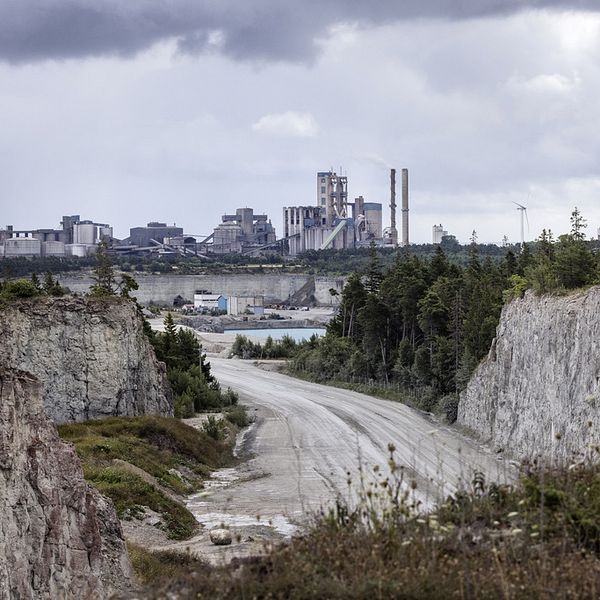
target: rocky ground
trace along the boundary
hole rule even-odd
[[[238,434],[235,452],[240,461],[238,466],[216,470],[205,484],[204,490],[187,498],[179,498],[196,517],[201,526],[199,532],[190,539],[182,541],[173,541],[167,537],[160,515],[146,507],[143,514],[133,518],[126,518],[122,520],[123,533],[127,541],[150,551],[173,550],[192,554],[214,565],[228,563],[235,558],[261,555],[268,551],[273,545],[287,540],[297,527],[283,518],[271,519],[260,519],[260,515],[253,516],[246,514],[237,515],[229,513],[226,507],[232,500],[238,486],[251,480],[269,476],[269,474],[252,467],[246,459],[250,458],[249,449],[254,431],[253,425]],[[231,533],[232,541],[231,545],[214,545],[210,538],[210,531],[225,526]],[[183,421],[194,427],[201,428],[210,415],[200,415]],[[215,494],[219,497],[215,503],[214,499]]]

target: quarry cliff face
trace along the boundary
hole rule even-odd
[[[487,358],[480,364],[460,398],[457,422],[471,429],[495,447],[520,458],[541,457],[547,461],[570,461],[576,456],[595,454],[593,446],[600,445],[600,286],[566,296],[549,296],[537,297],[529,291],[523,299],[512,301],[503,309],[495,340]]]
[[[114,592],[127,587],[132,574],[120,525],[112,503],[85,482],[79,460],[72,446],[62,441],[43,411],[41,384],[30,374],[0,367],[0,598],[40,599],[45,598],[107,598]]]
[[[156,360],[153,349],[143,331],[143,324],[133,303],[116,299],[51,298],[16,302],[0,309],[0,365],[23,370],[34,374],[43,385],[43,401],[47,416],[58,423],[81,421],[112,416],[132,416],[146,414],[169,416],[173,414],[172,400],[164,366]]]

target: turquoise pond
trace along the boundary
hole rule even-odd
[[[314,334],[321,336],[325,334],[325,328],[277,328],[275,329],[238,329],[226,330],[225,333],[230,334],[237,334],[252,337],[265,339],[270,336],[271,336],[273,340],[279,340],[287,335],[296,341],[300,341],[304,339],[308,339]]]

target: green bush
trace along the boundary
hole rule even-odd
[[[31,281],[21,279],[19,280],[10,280],[3,283],[0,288],[0,297],[9,300],[23,298],[32,298],[41,295],[41,290],[34,285]]]
[[[244,406],[236,405],[238,406],[233,406],[225,410],[225,418],[230,422],[235,425],[239,428],[243,428],[248,426],[252,422],[248,414],[247,410]]]
[[[286,335],[280,340],[274,341],[272,337],[268,336],[265,341],[264,345],[252,341],[245,336],[238,334],[232,346],[231,355],[244,359],[265,359],[263,360],[290,358],[296,353],[301,346],[291,336]]]
[[[225,423],[221,419],[217,419],[214,415],[209,415],[207,419],[202,426],[202,431],[214,440],[218,441],[222,440],[225,436]]]

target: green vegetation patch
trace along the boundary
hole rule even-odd
[[[62,438],[74,444],[83,465],[85,477],[103,493],[112,499],[120,516],[136,514],[140,506],[147,506],[163,515],[169,536],[178,539],[185,539],[193,534],[197,524],[191,513],[164,490],[181,495],[189,494],[201,488],[204,480],[212,470],[230,463],[233,459],[230,444],[214,438],[183,423],[177,419],[153,416],[137,417],[117,417],[82,423],[60,425],[58,429]],[[117,461],[124,461],[142,470],[156,480],[157,486],[148,481],[140,473]]]
[[[142,513],[141,507],[146,506],[162,515],[168,536],[173,539],[182,540],[187,539],[193,535],[197,529],[198,524],[194,516],[185,508],[183,504],[169,497],[159,489],[139,476],[130,472],[124,466],[96,467],[86,463],[84,467],[84,477],[91,483],[103,494],[111,498],[115,505],[118,515],[123,518],[138,516]]]
[[[238,400],[237,394],[229,388],[223,393],[219,383],[210,371],[210,364],[207,360],[195,332],[184,328],[177,329],[171,313],[168,313],[164,321],[165,332],[156,332],[148,331],[149,337],[155,351],[157,358],[166,364],[168,379],[174,395],[174,408],[175,416],[183,418],[193,416],[196,411],[211,410],[231,406],[236,404]]]

